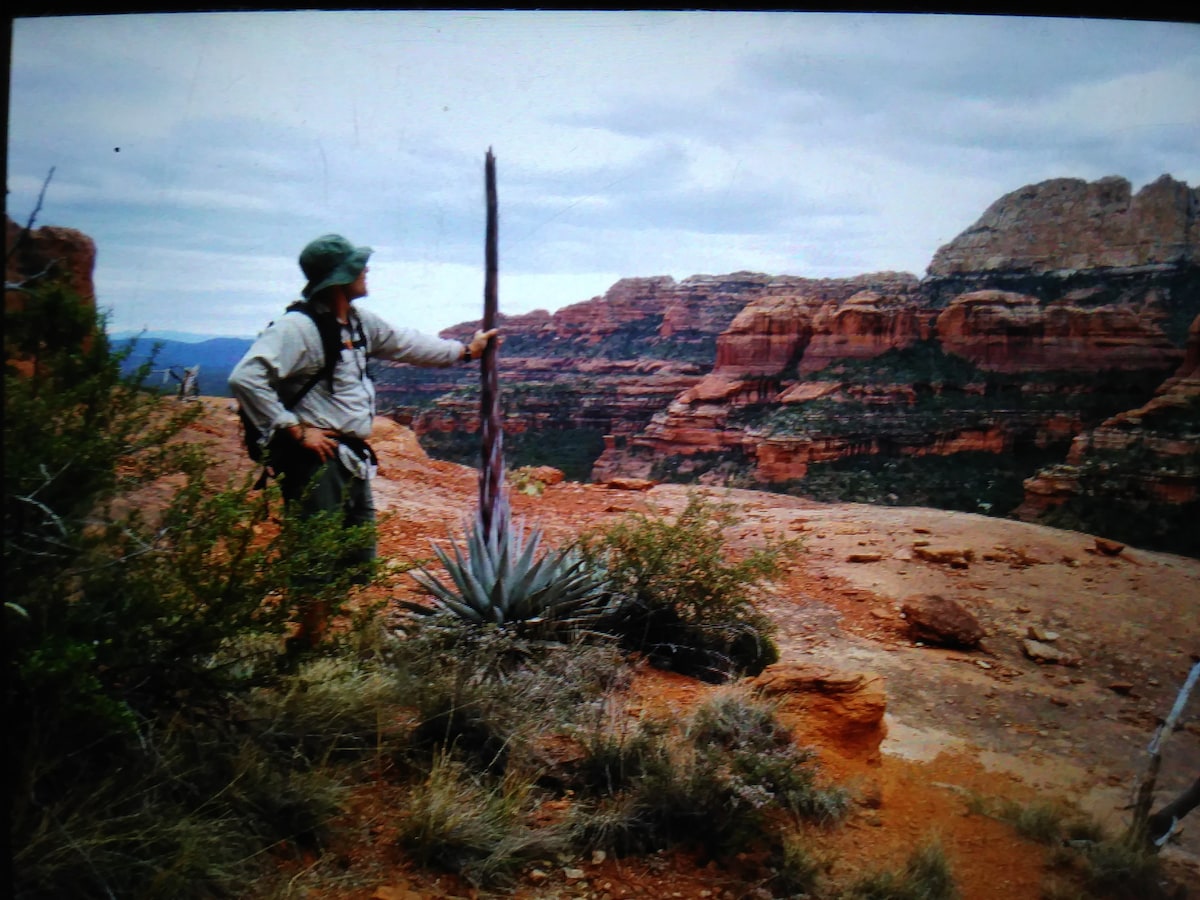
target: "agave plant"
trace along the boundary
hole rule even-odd
[[[479,484],[479,506],[473,523],[467,523],[465,548],[450,538],[451,553],[433,545],[453,584],[445,584],[423,566],[412,573],[414,578],[441,608],[469,622],[503,624],[517,622],[548,627],[551,632],[579,627],[606,614],[604,580],[596,566],[571,547],[538,554],[543,536],[535,525],[526,535],[523,525],[513,523],[504,477],[503,436],[498,383],[497,342],[490,341],[481,360],[481,430],[482,454]],[[487,226],[483,332],[495,327],[497,320],[497,227],[494,159],[489,148],[486,161]]]
[[[536,525],[527,531],[521,523],[514,523],[507,497],[503,492],[493,510],[492,528],[486,528],[480,513],[466,530],[464,546],[451,537],[448,551],[437,545],[433,548],[449,576],[448,584],[423,566],[412,572],[414,578],[440,608],[468,622],[479,624],[523,623],[552,630],[581,628],[607,614],[608,602],[603,575],[572,546],[541,552],[542,532]]]

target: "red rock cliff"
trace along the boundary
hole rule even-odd
[[[95,306],[93,275],[96,256],[95,243],[90,237],[74,229],[46,226],[27,231],[6,216],[6,267],[5,314],[9,315],[24,309],[26,289],[51,281],[62,281],[88,305]],[[32,365],[26,360],[10,360],[18,370],[28,374]],[[10,348],[6,340],[6,357]]]
[[[814,465],[878,456],[915,459],[964,453],[1010,454],[1019,449],[1066,448],[1073,436],[1114,440],[1099,424],[1130,402],[1139,406],[1184,358],[1180,326],[1200,309],[1195,190],[1165,177],[1133,196],[1121,178],[1091,183],[1059,180],[1016,191],[997,202],[973,228],[940,250],[925,280],[887,275],[821,282],[799,280],[750,300],[718,338],[715,369],[656,414],[642,431],[604,452],[596,471],[768,486],[804,482]],[[1184,436],[1169,446],[1188,459],[1196,439]],[[1159,487],[1157,496],[1186,498],[1190,489]]]
[[[96,246],[91,238],[77,230],[51,226],[39,227],[27,232],[10,218],[6,217],[6,311],[20,302],[20,292],[9,287],[22,284],[36,277],[47,278],[60,278],[84,300],[94,304],[95,298],[93,275],[96,258]]]
[[[1153,298],[1143,298],[1141,302],[1089,307],[1067,297],[1044,304],[1035,297],[998,290],[981,290],[959,295],[937,316],[936,333],[944,350],[968,360],[983,369],[1013,373],[1022,372],[1168,369],[1181,359],[1183,351],[1173,344],[1162,329],[1166,314]]]

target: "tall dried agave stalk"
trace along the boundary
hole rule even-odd
[[[573,630],[603,614],[603,584],[581,554],[571,547],[538,554],[542,531],[534,526],[526,539],[522,524],[514,524],[505,479],[502,424],[498,380],[498,345],[493,339],[485,348],[481,362],[481,457],[478,510],[473,524],[468,526],[464,550],[451,538],[451,554],[435,545],[435,551],[451,579],[451,584],[445,584],[423,567],[412,575],[439,607],[473,623],[527,622],[547,626],[550,631]],[[496,328],[498,313],[497,207],[494,158],[489,147],[485,163],[487,209],[483,332]]]
[[[484,536],[490,541],[497,536],[499,506],[507,504],[504,469],[502,420],[499,399],[497,341],[487,343],[481,362],[481,388],[480,411],[482,451],[479,484],[479,513]],[[498,314],[498,223],[494,157],[489,147],[485,162],[486,211],[484,310],[481,325],[483,332],[496,327]]]

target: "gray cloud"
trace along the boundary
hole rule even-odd
[[[1198,26],[1175,23],[1104,20],[974,16],[955,18],[952,28],[938,16],[877,15],[851,17],[837,42],[823,45],[805,44],[800,52],[778,48],[747,59],[746,80],[755,88],[773,93],[795,90],[815,94],[862,109],[878,109],[901,97],[942,97],[957,101],[983,100],[1017,102],[1033,97],[1060,94],[1079,83],[1092,83],[1152,70],[1195,57]]]
[[[308,238],[332,230],[375,246],[373,300],[431,331],[477,302],[483,237],[482,155],[495,147],[500,179],[502,272],[522,308],[553,308],[598,294],[619,276],[755,270],[838,276],[893,267],[920,273],[934,252],[1004,193],[1047,177],[1123,175],[1139,186],[1165,173],[1200,184],[1200,26],[1181,23],[981,17],[765,13],[299,13],[20,19],[14,28],[9,139],[9,208],[18,219],[31,208],[47,170],[57,167],[40,222],[81,228],[99,243],[97,282],[119,325],[185,317],[226,333],[253,333],[299,287],[295,256]]]

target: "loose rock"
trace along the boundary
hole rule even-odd
[[[1077,666],[1081,664],[1081,660],[1076,656],[1049,644],[1032,639],[1026,639],[1021,642],[1022,651],[1030,659],[1041,664],[1055,664],[1067,666]]]
[[[847,561],[854,563],[864,563],[877,562],[883,560],[883,554],[879,552],[854,552],[847,555]]]
[[[1043,643],[1052,643],[1058,640],[1059,634],[1056,632],[1048,630],[1039,625],[1030,625],[1027,630],[1027,636],[1036,641]]]
[[[947,565],[953,568],[968,568],[974,557],[974,552],[968,548],[939,548],[925,545],[924,542],[914,542],[914,555],[919,558],[936,564]]]
[[[955,601],[938,595],[930,595],[923,597],[915,597],[904,602],[902,609],[914,638],[930,643],[971,649],[978,645],[985,633],[976,617]]]
[[[604,482],[604,486],[610,489],[617,490],[640,491],[646,491],[655,486],[657,482],[647,479],[628,477],[616,477],[611,478]]]

